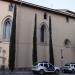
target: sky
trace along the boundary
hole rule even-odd
[[[50,8],[57,9],[67,9],[75,12],[75,0],[22,0],[24,1],[35,4],[39,5]]]

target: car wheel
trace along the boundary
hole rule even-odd
[[[59,70],[56,70],[55,73],[58,74],[59,72]]]
[[[43,75],[44,74],[44,70],[40,70],[40,75]]]
[[[64,70],[62,70],[62,73],[64,73]]]
[[[33,74],[37,74],[35,73],[37,72],[33,71],[32,70]]]
[[[75,71],[74,69],[72,69],[72,73],[74,73]]]

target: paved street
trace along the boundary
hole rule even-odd
[[[0,71],[0,75],[40,75],[38,74],[34,74],[30,71],[23,71],[21,72],[22,71],[18,72],[20,71],[14,72],[7,72],[9,71],[5,72]],[[65,73],[62,73],[58,74],[58,75],[75,75],[75,73],[73,74]],[[57,74],[45,74],[48,75],[57,75]]]

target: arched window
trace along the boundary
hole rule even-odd
[[[11,22],[10,18],[7,18],[4,23],[3,34],[3,39],[7,40],[8,41],[9,41],[11,32],[11,26],[12,22]]]
[[[40,34],[41,37],[40,38],[41,42],[44,42],[45,40],[45,29],[46,29],[45,25],[42,25],[41,28],[41,32],[40,30],[41,36]]]

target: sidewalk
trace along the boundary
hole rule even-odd
[[[25,71],[12,71],[14,72],[8,71],[0,71],[0,75],[5,75],[16,74],[32,74],[32,71],[27,71],[23,70]]]

